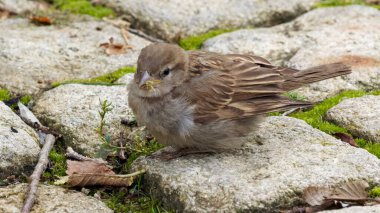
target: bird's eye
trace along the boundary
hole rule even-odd
[[[168,69],[167,67],[163,72],[163,76],[165,76],[169,75],[170,71],[169,67]]]

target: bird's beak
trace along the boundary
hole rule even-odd
[[[142,89],[147,90],[151,91],[150,90],[154,89],[155,85],[159,84],[160,82],[161,84],[161,80],[156,79],[152,79],[148,72],[146,70],[143,74],[139,83],[139,87]]]
[[[146,70],[143,74],[142,78],[141,78],[139,83],[139,87],[142,87],[150,77],[151,77],[147,71]]]

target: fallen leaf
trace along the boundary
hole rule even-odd
[[[5,10],[0,10],[0,20],[4,20],[8,18],[9,18],[9,17],[11,14],[9,11]]]
[[[79,161],[67,160],[67,169],[66,174],[70,176],[70,177],[75,174],[91,173],[102,174],[114,175],[115,174],[105,163],[94,161],[96,160],[86,161]]]
[[[351,201],[355,202],[356,201],[360,202],[361,201],[365,202],[366,201],[368,197],[368,193],[365,189],[369,187],[369,185],[366,181],[360,180],[358,181],[351,181],[346,183],[340,187],[336,188],[331,196],[326,197],[330,200],[345,201]]]
[[[127,49],[128,49],[132,48],[130,46],[126,46],[123,44],[118,43],[114,43],[114,40],[112,36],[109,40],[109,42],[100,44],[100,47],[106,48],[105,49],[106,54],[111,55],[117,55],[126,53]]]
[[[324,203],[326,198],[332,196],[333,192],[334,191],[330,188],[324,187],[316,187],[312,186],[307,188],[303,191],[303,198],[305,202],[312,206],[322,205]]]
[[[109,186],[119,186],[123,187],[130,186],[133,182],[135,177],[141,174],[145,173],[145,170],[141,170],[130,174],[122,175],[99,174],[92,173],[74,174],[70,176],[65,176],[56,181],[55,182],[56,185],[61,185],[66,184],[71,187],[78,186],[76,187],[92,186],[96,185]]]
[[[380,5],[380,0],[366,0],[367,5],[368,4],[371,4]]]
[[[67,184],[72,187],[77,186],[81,187],[86,186],[100,185],[105,186],[118,186],[125,187],[129,186],[133,183],[134,179],[134,177],[138,175],[144,173],[142,172],[137,172],[139,173],[134,173],[126,175],[115,175],[97,174],[91,173],[85,174],[87,173],[81,174],[74,174],[71,176],[69,176],[69,180],[68,180]]]
[[[44,16],[34,16],[34,15],[30,17],[31,22],[36,24],[43,25],[49,25],[53,24],[53,20],[48,17]]]
[[[347,143],[351,145],[351,146],[358,147],[359,147],[356,143],[354,139],[349,135],[345,133],[334,133],[333,135],[342,141]]]

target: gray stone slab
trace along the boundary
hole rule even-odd
[[[134,48],[129,50],[124,54],[118,55],[107,55],[103,48],[99,47],[100,43],[108,42],[110,37],[114,38],[115,43],[125,43],[120,30],[108,23],[93,20],[85,21],[76,21],[67,25],[59,26],[36,26],[25,19],[9,19],[0,22],[0,56],[0,86],[4,87],[13,92],[27,94],[36,94],[46,87],[50,82],[93,77],[109,73],[125,66],[135,66],[136,64],[138,55],[141,49],[151,43],[141,38],[130,34],[129,44]]]
[[[369,95],[361,97],[343,100],[342,102],[328,110],[327,115],[327,119],[347,129],[356,136],[361,137],[373,142],[380,142],[380,96],[375,96]]]
[[[23,172],[28,173],[33,170],[36,162],[37,162],[40,149],[39,146],[39,142],[37,133],[30,127],[23,122],[20,117],[15,114],[11,109],[2,102],[0,102],[0,179],[5,178],[10,175],[20,174]]]
[[[249,143],[239,150],[214,155],[204,154],[186,156],[169,161],[163,161],[156,158],[142,157],[136,160],[133,165],[134,169],[146,168],[147,172],[144,177],[147,185],[147,190],[151,192],[167,206],[183,212],[275,212],[283,208],[287,208],[302,201],[300,197],[303,190],[309,186],[333,186],[348,180],[361,179],[380,184],[380,160],[363,149],[353,147],[308,125],[304,121],[288,117],[279,116],[277,117],[270,117],[262,124],[260,129],[249,138]]]

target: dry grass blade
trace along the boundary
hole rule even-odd
[[[99,185],[106,186],[118,186],[125,187],[130,186],[133,182],[135,177],[145,172],[145,170],[141,170],[134,173],[129,174],[125,175],[118,175],[96,174],[92,173],[78,174],[74,174],[70,176],[68,182],[67,182],[69,186],[73,187],[74,186],[80,186],[78,187],[89,186]]]
[[[130,24],[129,22],[122,19],[111,19],[106,17],[105,16],[102,20],[115,26],[116,27],[127,29],[129,28]]]
[[[309,205],[314,206],[322,205],[325,201],[326,198],[331,196],[333,193],[333,189],[325,187],[307,187],[303,192],[303,197],[304,201],[308,203]]]

